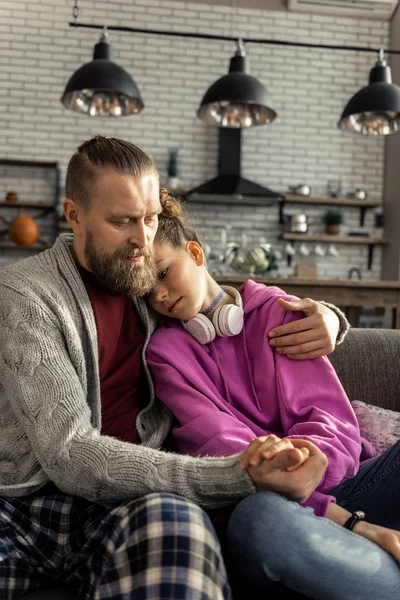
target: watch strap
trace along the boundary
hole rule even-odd
[[[344,524],[343,527],[351,531],[359,521],[364,520],[366,516],[364,512],[362,511],[354,511]]]

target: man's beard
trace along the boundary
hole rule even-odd
[[[94,242],[94,236],[88,231],[86,236],[85,251],[85,256],[86,262],[91,272],[114,294],[124,294],[130,296],[142,296],[149,292],[155,285],[157,278],[157,271],[153,248],[122,248],[111,254],[96,248]],[[136,256],[143,256],[143,261],[138,263],[132,262],[128,259]]]

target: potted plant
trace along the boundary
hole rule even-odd
[[[343,215],[341,210],[330,209],[326,211],[323,218],[326,228],[326,234],[338,234],[339,232],[340,226],[343,222]]]

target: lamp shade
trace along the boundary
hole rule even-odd
[[[112,49],[107,39],[107,34],[103,34],[99,42],[95,45],[93,61],[85,64],[74,73],[68,82],[62,97],[61,102],[66,108],[92,116],[125,116],[139,113],[144,107],[137,85],[126,70],[112,61]]]
[[[391,70],[381,56],[370,73],[369,84],[357,92],[349,101],[345,107],[338,125],[340,129],[365,135],[388,135],[400,131],[400,87],[392,83]]]
[[[213,124],[220,127],[241,128],[268,124],[276,118],[277,113],[268,106],[266,89],[257,79],[249,74],[248,60],[243,49],[240,44],[237,51],[230,61],[229,73],[216,81],[208,90],[204,96],[197,113],[198,117],[208,124]]]

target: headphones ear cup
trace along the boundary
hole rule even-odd
[[[241,306],[229,304],[218,307],[215,311],[212,318],[215,329],[218,336],[227,337],[238,335],[241,331],[243,327],[244,312]]]
[[[215,339],[216,335],[215,328],[213,324],[206,316],[200,313],[188,321],[182,321],[182,325],[185,330],[197,341],[201,344],[205,345],[211,342]]]

